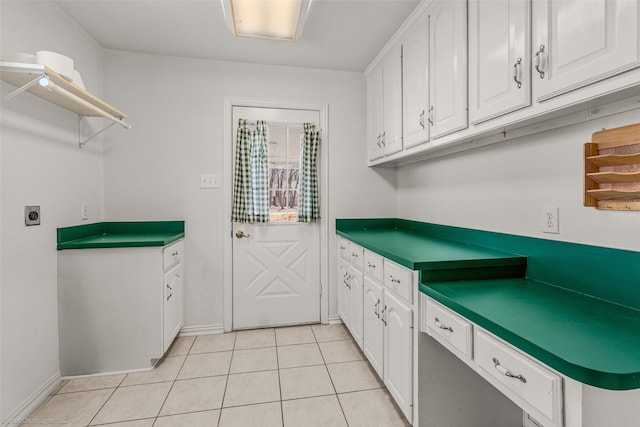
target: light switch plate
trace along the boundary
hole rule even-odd
[[[219,175],[217,174],[201,174],[200,184],[200,188],[203,189],[220,188],[220,182]]]

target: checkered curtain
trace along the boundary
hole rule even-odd
[[[234,222],[250,223],[254,222],[253,192],[251,174],[251,132],[247,126],[247,119],[239,119],[237,133],[236,149],[235,172],[232,218]]]
[[[251,170],[251,174],[253,190],[253,202],[254,222],[263,223],[269,222],[270,213],[268,195],[269,190],[268,185],[268,145],[267,126],[265,121],[258,121],[256,131],[252,133]]]
[[[310,123],[304,123],[304,131],[301,137],[300,152],[300,182],[298,212],[298,222],[312,222],[316,221],[320,218],[319,213],[318,178],[317,168],[319,137],[319,132],[314,124]]]

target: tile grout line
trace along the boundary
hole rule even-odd
[[[188,351],[187,354],[184,358],[184,359],[173,380],[171,386],[156,415],[152,426],[156,424],[164,406],[165,405],[170,394],[174,387],[178,377],[184,366],[188,357]],[[195,338],[189,349],[189,351],[195,342]]]
[[[218,419],[216,425],[217,427],[220,424],[223,410],[224,408],[224,404],[226,397],[227,390],[229,382],[231,366],[232,366],[234,355],[236,350],[235,349],[236,344],[238,335],[236,331],[231,331],[234,335],[232,351],[231,352],[231,358],[229,363],[228,372],[226,378],[225,386],[222,398],[220,405],[220,411],[218,415]]]

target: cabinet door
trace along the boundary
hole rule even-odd
[[[337,281],[338,299],[338,313],[345,326],[349,327],[350,311],[350,291],[348,263],[342,258],[338,257]]]
[[[467,1],[448,1],[446,2],[436,2],[429,12],[429,52],[430,82],[429,93],[431,98],[429,116],[431,126],[430,135],[434,139],[467,127],[467,15]]]
[[[365,276],[364,281],[363,327],[363,351],[368,360],[371,365],[381,378],[383,378],[383,353],[384,331],[384,325],[380,317],[384,302],[383,300],[384,292],[383,287],[371,278]]]
[[[382,80],[382,65],[377,66],[366,79],[367,99],[367,143],[368,157],[370,161],[380,158],[383,154],[382,147],[383,119],[383,103]]]
[[[351,276],[350,285],[350,315],[349,328],[356,343],[362,348],[363,344],[363,273],[352,266],[349,266],[349,272]]]
[[[178,266],[164,275],[164,296],[163,319],[163,350],[166,352],[173,340],[179,332],[182,325],[182,267]]]
[[[414,146],[429,140],[429,130],[427,120],[427,111],[429,107],[428,84],[428,23],[426,19],[418,22],[408,33],[403,40],[402,51],[402,82],[403,104],[402,114],[403,122],[403,144],[405,148]]]
[[[469,99],[469,111],[471,123],[478,123],[516,110],[531,105],[530,66],[530,0],[469,0],[469,82],[470,86]]]
[[[385,292],[384,298],[385,304],[383,318],[386,324],[384,334],[384,383],[400,408],[408,419],[412,419],[413,362],[413,355],[412,310],[389,292]]]
[[[383,60],[383,108],[384,126],[382,139],[384,155],[388,155],[402,150],[402,82],[401,47],[400,46],[391,50]]]
[[[535,97],[539,102],[607,78],[640,65],[638,27],[638,0],[570,0],[560,1],[542,0],[533,2],[533,27],[534,34],[532,79]],[[537,64],[540,71],[534,70]]]

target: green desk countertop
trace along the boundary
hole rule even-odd
[[[184,229],[184,221],[142,221],[138,222],[105,222],[61,228],[57,230],[57,250],[72,249],[104,248],[135,247],[165,246],[185,236]]]
[[[425,235],[402,229],[391,229],[357,229],[337,230],[337,234],[364,247],[409,269],[426,271],[435,270],[451,270],[465,268],[492,267],[504,267],[511,266],[526,267],[526,257],[519,256],[482,247],[430,237]]]
[[[507,279],[428,283],[420,283],[420,291],[537,359],[565,375],[583,383],[610,390],[626,390],[640,388],[640,311],[553,286],[522,278]]]

